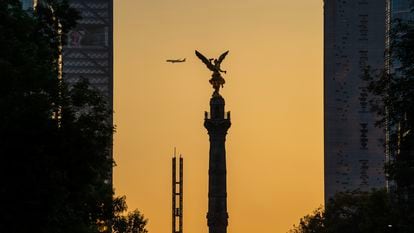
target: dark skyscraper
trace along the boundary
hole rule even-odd
[[[68,0],[70,6],[78,11],[81,17],[77,22],[77,27],[68,33],[67,45],[63,47],[63,59],[62,57],[63,78],[67,84],[73,84],[77,82],[82,78],[88,79],[92,86],[101,92],[104,96],[110,108],[113,109],[113,0]],[[24,9],[28,9],[38,4],[42,4],[42,0],[21,0]]]
[[[82,15],[75,29],[68,33],[68,43],[63,49],[63,79],[70,84],[76,83],[80,78],[84,78],[88,79],[91,85],[103,93],[111,109],[113,109],[113,0],[69,0],[70,6],[77,10]]]
[[[386,187],[384,164],[386,156],[384,148],[385,138],[385,132],[374,125],[378,117],[370,111],[367,83],[362,79],[364,68],[369,65],[372,69],[383,69],[385,64],[386,33],[387,17],[386,12],[387,0],[324,0],[324,7],[324,140],[325,202],[337,192],[355,190],[369,191],[373,188],[382,188]]]
[[[363,68],[368,65],[372,69],[384,69],[392,73],[399,64],[396,60],[391,61],[388,51],[390,44],[391,31],[396,19],[412,24],[414,17],[411,0],[351,0],[347,1],[331,0],[325,0],[324,20],[324,82],[325,166],[325,202],[337,192],[357,189],[367,191],[373,188],[382,188],[387,186],[384,170],[384,162],[392,155],[387,146],[384,151],[384,144],[388,145],[388,134],[391,129],[388,127],[384,130],[375,127],[376,117],[369,109],[369,97],[366,87],[367,83],[361,79]]]
[[[71,7],[77,10],[81,17],[77,22],[77,27],[68,33],[67,45],[63,47],[60,57],[62,66],[59,67],[59,77],[55,78],[62,78],[67,84],[72,85],[84,78],[90,82],[91,86],[98,90],[103,96],[110,110],[113,111],[113,0],[68,0]],[[42,4],[41,0],[21,0],[24,9],[28,9],[38,4]],[[110,121],[113,121],[112,114]]]
[[[28,9],[32,8],[34,4],[34,0],[21,0],[22,5],[23,9]]]
[[[225,102],[223,97],[217,92],[215,92],[210,100],[210,117],[208,117],[208,113],[206,113],[204,125],[208,132],[210,141],[209,162],[209,177],[208,208],[207,218],[209,229],[209,233],[226,233],[228,223],[227,202],[226,179],[226,156],[225,143],[227,131],[231,127],[230,117],[230,113],[225,114]]]
[[[391,16],[392,20],[398,19],[402,20],[406,22],[410,21],[412,23],[414,19],[414,15],[412,11],[412,5],[414,2],[411,0],[390,0],[391,2]]]

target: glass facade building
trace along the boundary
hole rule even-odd
[[[33,4],[33,0],[21,0],[22,5],[23,9],[28,9],[32,8],[34,3]]]
[[[111,109],[113,109],[113,0],[69,0],[70,5],[78,11],[81,15],[81,20],[79,20],[76,28],[68,33],[67,44],[63,49],[63,79],[70,84],[76,83],[81,78],[89,79],[90,84],[103,93]]]
[[[367,83],[361,78],[364,67],[369,66],[374,70],[393,70],[398,65],[398,61],[391,61],[388,52],[392,27],[397,19],[410,24],[414,21],[413,0],[324,0],[324,165],[325,187],[325,202],[337,192],[357,190],[368,191],[374,188],[383,188],[388,186],[384,171],[384,164],[391,155],[387,145],[389,127],[384,130],[376,127],[375,123],[378,118],[369,109]]]
[[[373,69],[384,69],[385,61],[384,53],[386,46],[386,0],[324,0],[324,170],[325,202],[337,192],[357,190],[368,191],[374,188],[386,188],[386,182],[384,170],[385,156],[384,144],[385,140],[385,132],[374,125],[378,117],[370,111],[367,83],[362,78],[365,66],[369,66]]]
[[[408,22],[413,22],[414,20],[414,15],[412,11],[413,1],[411,0],[391,0],[391,18],[392,20],[399,19]]]
[[[68,0],[69,4],[80,13],[81,18],[77,23],[77,27],[68,33],[67,44],[63,47],[61,56],[62,60],[61,66],[62,76],[57,78],[62,78],[69,86],[74,84],[82,78],[88,79],[92,87],[101,92],[111,111],[113,110],[113,0]],[[28,9],[34,6],[42,0],[21,0],[24,9]],[[111,122],[114,118],[111,116]]]
[[[63,79],[70,85],[76,83],[82,78],[88,79],[92,86],[101,92],[104,96],[111,109],[113,109],[113,0],[68,0],[71,6],[79,12],[81,16],[81,20],[77,21],[77,27],[68,33],[67,45],[63,47],[62,61]],[[34,6],[38,0],[21,0],[24,9],[28,9]]]

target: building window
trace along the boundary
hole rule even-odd
[[[25,10],[29,10],[27,9],[33,8],[33,0],[21,0],[22,6],[22,8]]]

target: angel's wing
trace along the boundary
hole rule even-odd
[[[218,62],[220,65],[221,63],[227,55],[229,52],[230,51],[227,51],[225,52],[219,57]]]
[[[196,50],[195,49],[195,53],[198,58],[212,71],[214,71],[215,68],[211,63],[206,57]]]

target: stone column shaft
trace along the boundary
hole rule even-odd
[[[219,95],[213,95],[210,101],[210,118],[207,113],[204,125],[208,132],[210,140],[209,163],[209,190],[208,197],[209,199],[207,216],[209,229],[209,233],[226,233],[228,223],[227,202],[226,179],[226,158],[225,143],[227,131],[231,125],[229,112],[226,119],[224,116],[224,99]]]

